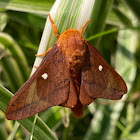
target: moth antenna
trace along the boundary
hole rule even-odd
[[[87,21],[86,22],[81,29],[80,32],[82,35],[84,27],[88,24],[87,23],[91,21],[91,19],[90,19]]]
[[[58,39],[59,37],[58,30],[57,29],[54,23],[54,22],[51,17],[49,13],[48,16],[50,20],[52,26],[53,32],[56,36]]]

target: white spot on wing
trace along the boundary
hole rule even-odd
[[[100,70],[98,71],[102,71],[103,68],[102,65],[99,65],[98,69]]]
[[[44,73],[41,77],[45,80],[48,78],[48,74],[46,73]]]

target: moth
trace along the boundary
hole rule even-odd
[[[70,108],[76,118],[82,117],[83,113],[83,106],[88,105],[93,102],[97,98],[102,98],[114,100],[119,100],[127,91],[127,87],[124,81],[121,77],[103,58],[99,51],[87,42],[84,38],[82,34],[83,30],[86,25],[90,20],[87,21],[83,26],[80,31],[73,29],[69,29],[64,32],[59,36],[58,31],[50,15],[48,15],[51,23],[52,27],[54,33],[58,39],[55,45],[43,54],[35,56],[41,56],[46,55],[40,65],[35,72],[16,93],[9,103],[6,112],[6,118],[9,120],[18,120],[26,118],[34,115],[48,108],[55,106],[61,106],[65,107]]]

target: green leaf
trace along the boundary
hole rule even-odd
[[[130,26],[131,28],[132,25],[132,21],[126,16],[128,15],[126,15],[118,9],[117,8],[113,8],[113,10],[116,15],[125,26]]]
[[[0,13],[0,31],[3,31],[7,23],[7,15],[4,13]]]
[[[3,71],[5,74],[8,80],[8,84],[10,84],[9,87],[13,92],[17,91],[24,82],[23,76],[22,75],[15,60],[10,56],[10,52],[6,51],[4,45],[0,44],[0,48],[1,56],[0,63],[2,67]]]
[[[3,8],[4,8],[8,10],[19,11],[33,13],[45,15],[47,15],[49,10],[50,10],[55,0],[30,0],[31,1],[27,0],[0,0],[0,7]]]
[[[6,13],[8,17],[10,20],[15,22],[15,21],[26,26],[37,28],[41,28],[42,30],[44,27],[44,23],[45,25],[46,18],[42,17],[41,16],[29,13],[26,13],[14,11],[6,11]]]
[[[125,2],[131,9],[140,21],[140,13],[139,15],[140,11],[140,1],[138,0],[133,1],[135,0],[124,0]]]
[[[105,27],[106,23],[106,19],[111,7],[113,0],[96,0],[94,5],[93,10],[91,17],[91,22],[89,23],[89,27],[87,28],[89,28],[87,33],[87,37],[91,36],[103,31]],[[90,42],[92,45],[98,47],[96,48],[100,47],[98,46],[100,42],[100,39],[102,38],[98,38],[98,39],[93,40],[95,41],[90,41]]]
[[[107,30],[103,32],[101,32],[89,37],[85,40],[90,41],[96,38],[100,37],[104,35],[106,35],[117,32],[120,30],[118,28],[114,28],[114,29]]]
[[[131,89],[132,85],[132,84],[134,81],[136,75],[136,71],[135,56],[134,54],[136,50],[136,46],[138,39],[137,32],[134,31],[134,30],[126,29],[128,30],[120,31],[119,30],[118,41],[118,46],[116,58],[116,67],[115,67],[117,72],[123,77],[128,87],[128,89]]]
[[[27,61],[22,51],[18,45],[13,39],[12,37],[5,33],[0,33],[0,42],[4,45],[5,49],[7,49],[10,53],[11,55],[12,53],[13,58],[15,58],[17,63],[20,70],[23,75],[23,78],[25,82],[27,80],[29,76],[29,72],[28,65]]]

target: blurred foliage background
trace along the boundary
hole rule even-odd
[[[128,87],[128,93],[119,101],[112,101],[104,99],[98,99],[89,106],[85,106],[84,115],[81,119],[75,119],[71,113],[70,116],[70,122],[68,127],[65,127],[62,120],[66,117],[60,113],[63,109],[60,107],[54,107],[45,111],[40,113],[37,119],[36,126],[34,132],[34,138],[44,140],[48,139],[75,140],[126,140],[140,140],[140,59],[140,23],[139,25],[140,17],[140,1],[138,0],[95,0],[94,6],[92,10],[91,18],[93,22],[90,22],[87,30],[84,35],[86,39],[100,51],[107,62],[111,64],[115,69],[124,79]],[[20,127],[13,123],[15,122],[6,120],[5,115],[6,108],[9,101],[12,96],[23,84],[29,77],[35,58],[45,23],[47,15],[54,4],[55,0],[10,0],[0,0],[0,140],[11,139],[29,139],[30,134],[34,117],[24,120],[19,121]],[[57,11],[63,13],[61,12],[67,13],[67,10]],[[75,0],[79,2],[82,0]]]

